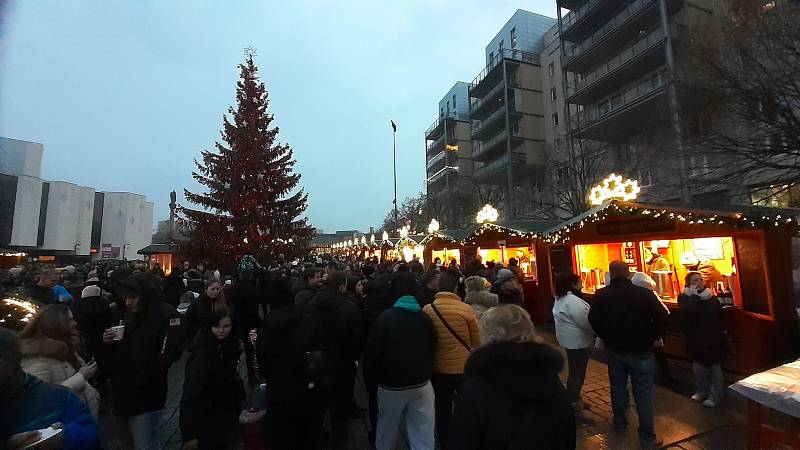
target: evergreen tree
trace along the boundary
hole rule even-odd
[[[274,116],[268,113],[268,94],[263,83],[259,79],[258,70],[249,51],[245,63],[240,65],[240,79],[237,84],[237,110],[230,106],[228,110],[233,119],[223,116],[222,142],[215,142],[216,152],[202,150],[202,162],[195,161],[197,168],[192,177],[208,189],[206,193],[193,193],[185,189],[185,197],[191,203],[201,206],[203,210],[181,208],[190,232],[189,253],[192,257],[215,261],[229,267],[247,253],[262,261],[270,261],[279,255],[294,256],[302,253],[313,232],[303,215],[307,207],[307,196],[302,189],[297,189],[301,176],[294,172],[293,150],[289,145],[277,143],[278,127],[270,127]]]

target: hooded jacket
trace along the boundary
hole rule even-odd
[[[111,310],[108,300],[100,296],[94,296],[77,299],[71,307],[78,329],[85,341],[89,356],[98,359],[102,358],[102,335],[105,329],[111,327]]]
[[[575,422],[573,410],[558,375],[563,365],[563,358],[558,350],[546,344],[529,342],[521,343],[500,342],[487,345],[473,352],[465,367],[465,377],[456,400],[450,438],[451,448],[463,450],[526,449],[574,449],[576,444]]]
[[[181,318],[175,308],[163,301],[157,285],[152,282],[150,274],[138,273],[130,277],[125,281],[138,289],[140,300],[140,309],[135,314],[126,309],[123,302],[112,306],[112,325],[122,321],[125,326],[123,339],[106,345],[112,378],[113,408],[115,414],[122,416],[129,416],[162,409],[166,400],[167,384],[167,375],[170,365],[180,358],[184,342],[184,331]]]
[[[70,355],[73,351],[65,342],[45,337],[33,337],[21,340],[22,358],[21,367],[25,372],[35,376],[46,383],[58,384],[68,387],[82,400],[88,405],[94,418],[98,417],[100,396],[98,392],[84,377],[78,370],[84,363],[83,359],[78,355]],[[75,361],[80,367],[75,367],[69,360]]]
[[[320,347],[333,370],[349,370],[360,357],[363,344],[363,332],[361,312],[357,306],[344,295],[335,290],[323,289],[316,296],[305,308],[310,317],[315,331],[319,337]]]
[[[433,324],[437,334],[436,357],[434,372],[442,374],[462,374],[471,350],[479,346],[480,342],[478,325],[474,311],[470,306],[462,302],[460,298],[455,293],[445,292],[438,292],[432,304],[424,306],[423,311],[430,319]],[[450,327],[470,349],[465,348],[442,321],[445,320]],[[432,307],[435,306],[442,318],[438,316]]]
[[[4,448],[9,437],[14,434],[46,428],[57,422],[62,423],[64,436],[61,449],[70,450],[88,450],[100,448],[100,438],[97,424],[87,406],[67,387],[43,382],[34,376],[20,372],[22,379],[18,389],[0,394],[0,400],[4,413],[0,415],[0,448]],[[6,414],[5,411],[13,411],[13,414]]]
[[[239,356],[241,352],[238,339],[231,333],[225,340],[219,340],[211,333],[209,328],[204,327],[193,341],[191,347],[191,353],[187,361],[180,409],[180,424],[183,441],[198,439],[201,448],[224,448],[237,422],[245,390],[238,373]]]
[[[379,385],[389,389],[413,388],[425,383],[433,373],[437,335],[429,317],[422,312],[414,297],[405,296],[398,299],[394,306],[383,312],[373,326],[365,352],[365,374],[369,374],[368,384]]]
[[[307,304],[313,300],[315,296],[317,291],[308,284],[306,280],[302,278],[296,282],[292,289],[292,292],[294,296],[294,302],[296,306],[302,311],[307,305]]]

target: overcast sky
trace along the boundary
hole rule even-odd
[[[176,190],[181,204],[183,188],[198,189],[191,178],[194,158],[218,138],[224,112],[233,101],[243,47],[257,47],[260,73],[270,95],[270,108],[280,129],[279,140],[292,144],[309,202],[308,215],[313,225],[328,231],[379,226],[392,202],[392,142],[390,118],[398,124],[398,199],[420,192],[424,182],[424,131],[437,117],[437,104],[455,81],[471,81],[484,66],[483,48],[518,8],[555,17],[555,1],[458,0],[346,1],[169,1],[165,0],[89,1],[7,0],[0,32],[0,136],[44,143],[43,177],[107,190],[142,193],[155,203],[155,220],[168,217],[169,191]]]

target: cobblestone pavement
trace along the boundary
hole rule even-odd
[[[731,391],[720,407],[709,410],[687,398],[691,393],[690,374],[688,370],[677,367],[672,371],[681,381],[668,385],[657,383],[654,392],[655,426],[657,434],[664,439],[665,448],[677,450],[721,449],[732,450],[745,448],[744,424],[746,407],[744,400]],[[612,413],[610,403],[610,390],[606,367],[601,354],[597,353],[590,359],[583,391],[583,399],[592,406],[588,414],[596,423],[579,425],[577,431],[578,449],[634,449],[639,447],[635,406],[629,410],[629,426],[625,434],[617,435],[612,430]],[[186,354],[182,359],[171,368],[169,394],[163,413],[160,439],[166,449],[179,449],[181,444],[178,413]],[[101,422],[105,448],[113,450],[130,448],[123,428],[116,425],[110,413],[110,406],[105,399],[102,403]],[[368,450],[368,419],[364,417],[351,420],[348,450]],[[358,403],[363,406],[367,404],[363,387],[359,385],[356,390]],[[540,333],[546,340],[554,343],[555,339],[551,332],[545,330]],[[408,446],[402,433],[397,449],[406,450]],[[566,380],[566,370],[561,377]]]

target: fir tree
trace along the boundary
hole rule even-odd
[[[244,255],[250,254],[262,261],[270,261],[279,255],[293,256],[302,253],[313,232],[303,215],[307,207],[307,196],[302,189],[297,189],[301,176],[294,172],[293,150],[289,145],[277,143],[278,127],[270,127],[274,116],[268,113],[268,94],[263,83],[259,79],[258,70],[249,51],[245,63],[240,65],[240,78],[236,89],[237,109],[229,107],[232,123],[227,116],[223,116],[222,142],[215,142],[216,152],[202,150],[202,162],[195,160],[197,171],[193,172],[193,178],[206,187],[207,193],[193,193],[184,189],[186,199],[193,204],[201,206],[203,210],[182,208],[190,233],[189,253],[193,257],[216,261],[225,266],[230,266]]]

